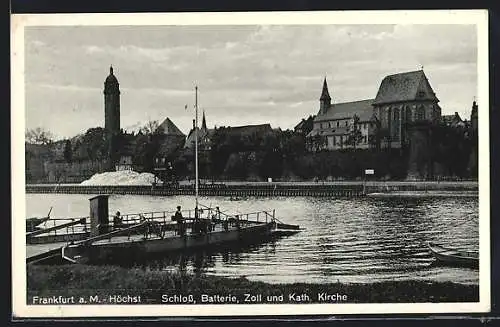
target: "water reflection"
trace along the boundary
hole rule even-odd
[[[234,277],[245,276],[251,279],[272,282],[329,282],[339,280],[345,282],[362,282],[417,279],[478,283],[478,270],[435,266],[426,246],[429,241],[457,248],[477,251],[479,247],[479,219],[477,198],[384,198],[344,199],[307,197],[279,198],[252,197],[239,201],[232,201],[228,198],[218,197],[206,197],[201,199],[202,203],[220,206],[225,212],[238,213],[275,209],[279,219],[287,223],[299,225],[306,229],[297,234],[267,243],[238,250],[222,250],[192,254],[185,254],[178,257],[158,257],[134,264],[155,269],[184,270],[195,273]],[[28,194],[26,201],[28,217],[47,210],[46,206],[54,206],[53,217],[88,216],[88,196],[78,195],[44,195]],[[189,209],[193,204],[193,198],[188,196],[162,197],[112,195],[109,200],[110,213],[119,210],[125,213],[145,211],[174,210],[177,204]]]

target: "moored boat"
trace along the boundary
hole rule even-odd
[[[454,249],[448,248],[429,242],[427,243],[428,247],[431,253],[436,259],[439,262],[443,264],[452,265],[463,266],[478,267],[479,263],[479,253],[474,251],[465,251]]]

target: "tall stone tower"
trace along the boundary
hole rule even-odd
[[[329,94],[327,82],[325,77],[323,84],[322,92],[320,98],[320,110],[321,114],[325,114],[327,112],[331,105],[331,98]]]
[[[473,102],[471,113],[471,117],[470,117],[472,128],[475,134],[476,132],[477,134],[478,126],[478,106],[475,100]]]
[[[118,160],[117,145],[117,139],[120,132],[120,93],[118,79],[114,75],[113,68],[111,65],[110,69],[110,73],[107,77],[104,83],[105,130],[107,138],[109,155],[108,159],[108,170],[112,170]]]

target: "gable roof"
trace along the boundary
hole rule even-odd
[[[167,117],[158,127],[157,130],[162,130],[160,131],[164,134],[179,135],[185,136],[171,120]]]
[[[418,100],[428,100],[439,101],[436,96],[422,69],[417,71],[415,71],[395,74],[386,76],[382,81],[374,102],[375,105],[379,104]],[[423,92],[422,96],[419,96],[419,91]]]
[[[361,122],[370,121],[373,115],[373,105],[374,99],[367,99],[369,100],[364,100],[349,102],[332,104],[328,109],[326,113],[324,114],[319,113],[314,119],[315,122],[345,119],[350,119],[356,114],[359,118]]]

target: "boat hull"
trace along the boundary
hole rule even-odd
[[[462,251],[446,248],[430,243],[429,242],[428,247],[431,253],[434,257],[439,263],[447,265],[462,266],[473,267],[477,268],[479,265],[479,260],[478,255],[471,252]]]

